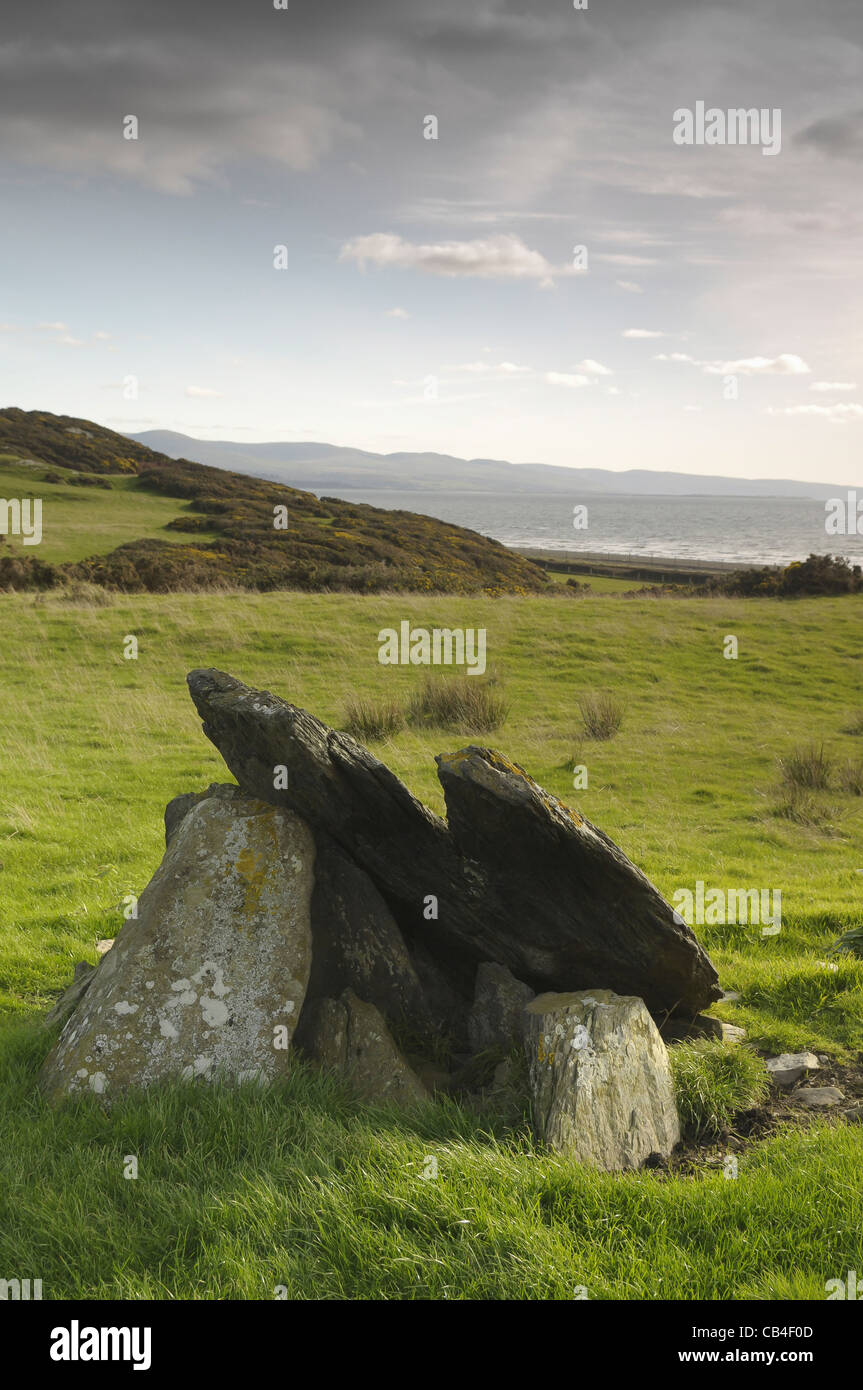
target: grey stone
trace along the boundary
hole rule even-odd
[[[178,826],[191,809],[202,801],[212,796],[220,796],[228,800],[240,793],[239,788],[232,784],[211,783],[204,791],[186,793],[176,796],[167,804],[164,814],[165,837],[166,847]]]
[[[326,999],[312,1002],[308,1026],[304,1030],[304,1051],[318,1064],[347,1078],[357,1095],[367,1102],[409,1104],[430,1099],[430,1093],[403,1057],[387,1027],[385,1020],[375,1006],[358,998],[352,990],[346,990],[339,1000]]]
[[[398,925],[372,880],[327,836],[316,834],[315,886],[311,903],[312,965],[306,1000],[339,998],[348,987],[362,999],[374,1004],[391,1024],[409,1027],[417,1038],[430,1046],[439,1035],[439,1025],[428,1005],[426,995]],[[299,1024],[296,1041],[303,1048],[306,1019],[305,1010]]]
[[[824,1109],[833,1107],[841,1103],[844,1098],[843,1092],[834,1086],[824,1087],[805,1087],[792,1092],[791,1098],[811,1108]]]
[[[863,1105],[858,1105],[843,1112],[843,1118],[850,1123],[863,1124]]]
[[[583,1164],[610,1171],[640,1168],[651,1153],[668,1156],[680,1138],[680,1128],[667,1050],[642,999],[601,989],[540,996],[527,1006],[526,1042],[536,1135],[552,1150],[571,1155]]]
[[[200,668],[186,678],[204,728],[245,792],[299,813],[315,831],[328,833],[372,878],[403,930],[423,925],[424,896],[432,891],[438,902],[438,917],[425,928],[434,938],[438,964],[446,954],[472,961],[496,960],[535,989],[566,988],[597,978],[620,991],[640,995],[652,1010],[694,1015],[720,996],[716,971],[694,934],[612,840],[580,814],[543,790],[520,767],[492,749],[471,746],[436,759],[447,808],[448,824],[425,808],[386,766],[349,736],[330,729],[310,714],[269,693],[254,690],[221,671]],[[287,787],[274,787],[273,768],[288,768]]]
[[[772,1080],[782,1087],[790,1087],[796,1084],[807,1072],[819,1069],[820,1064],[817,1056],[809,1051],[791,1054],[786,1053],[773,1057],[767,1058],[765,1064]]]
[[[468,1020],[468,1034],[472,1051],[479,1052],[492,1047],[510,1048],[522,1042],[524,1030],[524,1008],[534,997],[534,992],[530,987],[514,977],[506,967],[493,962],[484,962],[479,965],[476,978],[474,1002]]]
[[[138,917],[127,921],[111,950],[103,957],[84,999],[70,1018],[43,1068],[42,1085],[52,1100],[91,1091],[107,1099],[131,1086],[147,1086],[164,1078],[274,1079],[288,1071],[291,1040],[303,1002],[311,956],[310,907],[315,844],[300,818],[249,798],[213,795],[192,807],[175,829],[159,869],[138,900]]]
[[[746,1037],[746,1031],[743,1027],[723,1022],[722,1025],[722,1040],[727,1043],[732,1044],[742,1043]]]
[[[115,938],[97,940],[96,947],[97,953],[101,956],[105,954],[113,947]]]

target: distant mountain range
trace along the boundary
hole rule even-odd
[[[587,493],[663,496],[772,496],[826,499],[847,492],[845,486],[783,479],[740,479],[721,476],[635,469],[620,472],[598,468],[564,468],[541,464],[517,464],[495,459],[465,459],[434,453],[377,453],[320,442],[275,442],[247,443],[198,439],[168,430],[147,430],[127,437],[172,458],[182,458],[316,492],[327,491],[337,494],[339,489],[416,491],[435,490],[487,491],[494,493],[551,493],[581,496]]]

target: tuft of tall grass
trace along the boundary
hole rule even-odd
[[[764,1064],[754,1051],[743,1045],[732,1045],[712,1039],[674,1045],[668,1050],[681,1126],[686,1137],[693,1140],[716,1138],[727,1128],[735,1116],[760,1104],[768,1092],[768,1077]]]
[[[812,744],[795,750],[785,758],[779,759],[784,780],[792,786],[813,789],[823,789],[829,787],[833,768],[833,761],[824,751],[823,743],[819,746]]]
[[[580,698],[579,707],[586,734],[590,738],[598,740],[610,740],[620,729],[623,716],[623,705],[613,696],[606,692],[588,692]]]
[[[403,707],[396,700],[381,700],[353,698],[346,703],[344,722],[344,728],[355,738],[371,742],[380,741],[391,736],[404,728],[406,721]]]
[[[863,796],[863,759],[848,759],[838,768],[838,784],[843,791],[856,796]]]
[[[427,677],[419,690],[411,698],[408,710],[408,722],[414,726],[437,727],[467,733],[486,733],[498,729],[506,720],[509,708],[503,696],[493,688],[493,682],[465,675],[454,677]]]

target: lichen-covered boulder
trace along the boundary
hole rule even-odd
[[[164,1078],[274,1079],[288,1071],[291,1039],[302,1007],[311,964],[310,902],[314,878],[314,840],[301,818],[228,789],[195,803],[175,827],[161,865],[137,903],[137,917],[126,922],[44,1065],[41,1084],[52,1100],[91,1091],[108,1099],[130,1086],[147,1086]]]
[[[526,1007],[526,1039],[534,1122],[538,1137],[553,1151],[567,1154],[589,1166],[609,1171],[638,1169],[652,1152],[668,1156],[681,1136],[667,1051],[656,1026],[641,999],[601,989],[540,996]]]
[[[392,1102],[406,1104],[429,1099],[430,1093],[403,1057],[382,1016],[374,1005],[358,998],[351,989],[344,991],[339,1000],[326,999],[314,1001],[310,1006],[308,1019],[304,1019],[304,1053],[321,1066],[347,1078],[358,1096],[366,1102]]]

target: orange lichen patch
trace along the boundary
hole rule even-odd
[[[272,845],[264,844],[259,849],[246,846],[239,853],[236,863],[236,872],[247,883],[243,910],[246,917],[252,917],[259,909],[261,896],[267,883],[268,873],[268,865],[273,862],[273,851],[278,851],[278,837],[275,822],[275,809],[269,808],[259,819],[264,838],[272,842]]]

